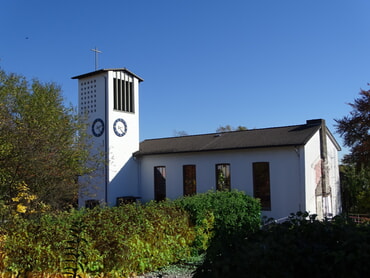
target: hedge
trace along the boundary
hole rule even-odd
[[[97,277],[125,277],[150,271],[187,259],[206,250],[210,241],[220,235],[227,236],[241,230],[250,231],[258,229],[260,213],[258,201],[241,192],[234,191],[230,192],[209,192],[191,197],[182,198],[174,201],[152,202],[143,205],[137,204],[129,204],[121,207],[84,209],[52,214],[44,214],[34,219],[26,219],[16,216],[4,223],[0,227],[0,258],[4,258],[0,264],[0,274],[42,277],[59,277],[63,273],[68,273],[72,277],[76,273]]]
[[[188,214],[183,210],[170,204],[152,204],[144,205],[126,205],[122,207],[110,208],[98,208],[91,210],[83,210],[55,215],[43,215],[38,219],[30,220],[16,218],[2,227],[3,240],[0,252],[6,259],[0,271],[16,274],[39,273],[61,273],[75,270],[81,273],[89,273],[96,276],[103,273],[112,277],[124,277],[137,273],[142,273],[189,257],[191,252],[191,245],[195,237],[195,231],[189,224]],[[80,242],[79,247],[75,242]]]
[[[291,214],[290,220],[282,224],[273,224],[253,234],[247,235],[243,233],[222,242],[213,242],[209,248],[204,263],[196,271],[194,278],[221,277],[340,277],[367,277],[370,272],[370,224],[356,224],[340,216],[336,217],[332,220],[320,221],[316,220],[314,216],[308,217],[308,213]]]

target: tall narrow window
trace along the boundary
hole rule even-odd
[[[118,80],[119,79],[115,78],[113,80],[113,98],[114,106],[113,104],[114,110],[118,110]]]
[[[254,193],[254,197],[260,199],[261,203],[262,210],[271,210],[271,206],[270,185],[270,178],[269,163],[267,162],[257,162],[253,163],[253,171]]]
[[[221,191],[226,190],[228,190],[227,191],[231,189],[230,176],[230,164],[216,164],[216,189]]]
[[[157,201],[161,201],[165,199],[166,197],[166,170],[165,166],[157,166],[155,167],[154,168],[154,199]]]
[[[122,84],[122,80],[118,79],[116,79],[117,85],[117,92],[118,98],[117,107],[116,109],[120,111],[124,111],[122,105],[123,95]]]
[[[128,107],[129,112],[135,112],[134,105],[134,97],[133,82],[128,82],[129,86],[129,99],[128,101],[129,105],[129,109]]]
[[[135,112],[134,109],[134,97],[133,82],[117,78],[113,78],[113,102],[114,102],[113,106],[114,110],[116,110],[126,112]]]
[[[183,195],[186,196],[191,195],[195,195],[196,193],[196,166],[194,165],[184,165],[183,168]]]

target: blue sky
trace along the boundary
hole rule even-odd
[[[245,126],[249,129],[300,124],[308,119],[325,118],[331,131],[335,132],[334,119],[343,117],[351,111],[348,103],[356,99],[361,88],[368,90],[370,57],[370,0],[136,0],[82,1],[10,0],[1,2],[0,17],[0,67],[8,72],[14,72],[46,82],[55,82],[61,86],[67,103],[77,106],[77,81],[69,78],[94,70],[94,54],[90,49],[97,47],[103,52],[99,57],[99,68],[126,67],[146,80],[141,84],[140,139],[174,136],[176,130],[194,134],[214,132],[220,125]],[[336,134],[338,141],[342,143],[341,138]]]

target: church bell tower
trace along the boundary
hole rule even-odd
[[[139,150],[139,84],[144,80],[125,68],[103,69],[73,77],[78,80],[78,112],[87,119],[88,127],[88,132],[91,136],[92,144],[91,155],[98,157],[102,160],[94,173],[88,177],[81,177],[81,181],[86,189],[82,190],[79,199],[79,206],[102,204],[115,205],[119,196],[136,196],[138,192],[138,167],[131,154]]]

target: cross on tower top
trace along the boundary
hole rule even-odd
[[[95,49],[91,49],[91,51],[95,52],[95,70],[99,69],[98,68],[98,54],[103,52],[99,50],[98,50],[96,46]]]

